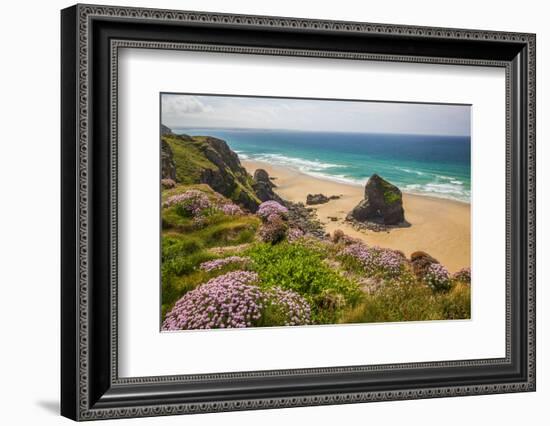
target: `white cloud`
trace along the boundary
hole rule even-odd
[[[163,113],[176,115],[181,114],[197,114],[205,112],[212,112],[213,110],[212,106],[204,104],[197,96],[164,94],[162,97],[162,109]]]

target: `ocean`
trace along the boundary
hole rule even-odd
[[[404,192],[438,197],[466,202],[470,202],[471,187],[470,174],[470,137],[452,136],[328,132],[314,132],[283,130],[203,129],[188,129],[182,128],[172,130],[176,133],[213,136],[225,140],[241,159],[255,160],[297,169],[306,174],[326,179],[357,185],[364,185],[371,174],[376,173],[400,188]]]

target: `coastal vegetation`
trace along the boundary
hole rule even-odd
[[[427,253],[417,252],[408,258],[399,251],[372,245],[337,230],[329,234],[325,233],[311,211],[301,205],[282,199],[265,171],[250,175],[241,165],[237,155],[221,139],[173,134],[169,129],[163,128],[162,143],[162,260],[162,329],[167,331],[191,329],[227,328],[378,322],[470,319],[470,270],[465,268],[453,274]],[[378,209],[374,219],[385,226],[381,211],[387,212],[391,220],[404,219],[399,189],[377,176],[366,190],[365,214],[372,211],[373,199]]]

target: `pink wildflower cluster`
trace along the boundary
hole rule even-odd
[[[201,263],[199,268],[204,271],[209,272],[215,270],[220,269],[225,266],[233,263],[243,265],[249,262],[250,258],[246,257],[234,256],[229,256],[229,257],[208,261]]]
[[[263,291],[258,285],[258,276],[255,272],[235,271],[217,277],[189,292],[176,302],[172,310],[167,314],[161,330],[168,331],[187,329],[239,328],[254,326],[261,317],[264,309],[269,305],[274,305],[280,309],[284,317],[285,325],[296,325],[309,324],[311,320],[311,311],[308,302],[295,292],[284,290],[277,287]]]
[[[303,231],[301,229],[297,228],[292,228],[288,231],[287,236],[288,241],[292,242],[297,240],[301,238],[305,235]]]
[[[238,206],[236,204],[230,203],[226,203],[221,206],[220,209],[224,214],[229,216],[242,215],[243,213],[242,209]]]
[[[466,283],[470,283],[471,281],[471,271],[469,267],[465,267],[453,274],[452,278],[458,281]]]
[[[167,178],[163,178],[165,179],[161,179],[161,184],[164,189],[168,189],[173,188],[175,187],[176,183],[173,179]]]
[[[427,269],[424,275],[424,279],[430,288],[435,291],[445,291],[449,289],[451,285],[450,275],[447,269],[442,265],[438,263],[431,263]]]
[[[273,200],[261,203],[258,209],[257,214],[259,216],[263,219],[267,221],[273,221],[269,219],[273,219],[272,216],[276,216],[282,218],[282,219],[286,218],[288,213],[288,209],[279,203]]]
[[[355,259],[360,263],[367,273],[372,274],[380,272],[393,276],[399,275],[405,262],[405,259],[401,253],[393,250],[376,247],[370,247],[362,243],[355,243],[348,246],[341,251],[342,255],[351,257]]]
[[[164,202],[163,207],[169,207],[175,205],[181,206],[186,212],[192,216],[198,216],[205,210],[212,207],[211,203],[207,196],[203,192],[196,190],[189,190],[182,193],[171,196]]]
[[[168,313],[162,326],[163,330],[227,328],[240,328],[252,326],[254,321],[259,319],[266,302],[264,294],[260,288],[253,284],[259,280],[256,273],[244,271],[235,271],[213,278],[206,283],[187,293],[180,299],[176,303],[172,310]]]
[[[267,221],[263,223],[258,232],[258,235],[261,241],[268,243],[276,244],[281,241],[285,238],[288,227],[287,223],[280,217],[273,214],[269,216]]]
[[[279,308],[286,319],[284,325],[288,326],[303,325],[311,324],[311,308],[306,300],[296,292],[289,290],[284,290],[278,287],[274,287],[267,292],[268,302]]]

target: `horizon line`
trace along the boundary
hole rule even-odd
[[[193,127],[185,126],[181,127],[177,126],[169,126],[163,123],[160,124],[172,130],[181,130],[185,129],[194,130],[220,130],[233,131],[237,130],[252,131],[285,131],[298,132],[321,133],[335,133],[358,134],[382,134],[428,136],[464,137],[471,138],[471,134],[450,134],[432,133],[400,132],[360,131],[332,130],[295,129],[289,128],[279,128],[275,129],[271,128],[237,127]]]

